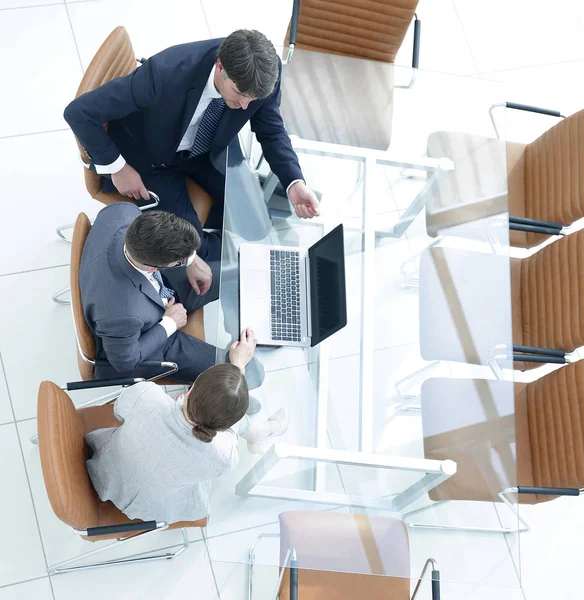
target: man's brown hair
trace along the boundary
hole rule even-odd
[[[194,226],[186,220],[166,211],[154,211],[150,210],[137,217],[131,224],[126,232],[125,239],[126,248],[132,258],[143,265],[154,267],[163,267],[175,262],[185,260],[200,248],[200,237]]]
[[[217,55],[227,75],[235,84],[239,92],[255,99],[263,99],[270,95],[274,89],[278,77],[279,67],[277,54],[273,45],[264,34],[256,30],[249,30],[241,29],[232,33],[223,40],[218,49]]]

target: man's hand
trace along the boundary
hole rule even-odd
[[[209,291],[212,283],[212,272],[209,266],[197,255],[196,255],[192,264],[186,268],[187,276],[192,287],[196,294],[203,295]]]
[[[187,313],[185,307],[180,303],[176,303],[175,298],[173,297],[168,301],[164,315],[169,317],[174,320],[177,326],[177,329],[181,329],[183,327],[187,324]]]
[[[230,362],[239,368],[244,374],[245,370],[245,367],[253,358],[257,343],[254,333],[250,328],[246,328],[241,333],[240,340],[236,341],[230,346],[229,355]]]
[[[289,190],[288,195],[298,217],[310,219],[320,214],[319,207],[319,202],[313,191],[302,181],[297,181]]]
[[[112,174],[111,178],[114,185],[120,194],[138,200],[140,197],[147,201],[151,197],[143,183],[142,179],[138,172],[126,163],[122,169],[116,173]]]

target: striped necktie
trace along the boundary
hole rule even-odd
[[[221,98],[215,98],[211,100],[204,113],[196,134],[194,142],[189,152],[189,158],[202,154],[209,151],[213,137],[223,114],[225,107],[225,101]]]
[[[159,293],[162,299],[168,300],[175,295],[175,291],[167,287],[164,283],[161,275],[158,270],[152,273],[153,277],[159,285],[160,287]]]

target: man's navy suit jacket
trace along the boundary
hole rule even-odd
[[[140,172],[171,162],[195,111],[216,59],[216,54],[222,38],[173,46],[153,56],[129,75],[115,79],[77,98],[66,107],[64,117],[96,165],[107,165],[114,162],[121,153],[128,163]],[[264,155],[272,170],[285,188],[295,179],[304,179],[298,161],[284,126],[279,108],[281,95],[281,62],[278,79],[272,94],[265,99],[251,101],[246,110],[226,108],[214,136],[210,150],[210,160],[218,171],[225,174],[225,149],[248,120],[262,147]],[[103,125],[109,121],[107,134]]]

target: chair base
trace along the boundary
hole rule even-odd
[[[157,529],[128,537],[119,539],[112,543],[83,554],[77,556],[47,568],[48,575],[55,575],[70,572],[105,567],[114,565],[143,562],[158,560],[169,560],[181,554],[189,547],[190,543],[185,528],[181,529],[183,539],[183,543],[176,551],[167,553],[147,556],[134,555],[127,558],[118,559],[94,563],[74,564],[87,557],[107,550],[141,537],[166,529],[169,525],[165,524]]]
[[[52,299],[55,303],[62,305],[71,305],[71,300],[69,295],[69,298],[64,298],[65,294],[70,294],[70,286],[60,291],[53,294]]]
[[[73,230],[75,225],[74,223],[72,224],[68,224],[60,226],[56,229],[56,234],[57,234],[59,238],[68,243],[72,243],[72,239],[71,239],[66,236],[64,232],[68,231],[69,230]]]
[[[530,531],[530,526],[520,515],[515,505],[512,504],[507,497],[507,494],[516,493],[517,488],[506,488],[498,492],[498,495],[506,506],[508,507],[521,525],[521,527],[515,528],[508,528],[504,527],[496,528],[491,528],[468,526],[446,525],[435,525],[415,523],[408,522],[407,518],[415,514],[421,513],[429,509],[452,501],[446,500],[435,502],[427,506],[407,512],[402,515],[405,524],[410,528],[461,531],[472,532],[513,534],[524,533]]]

